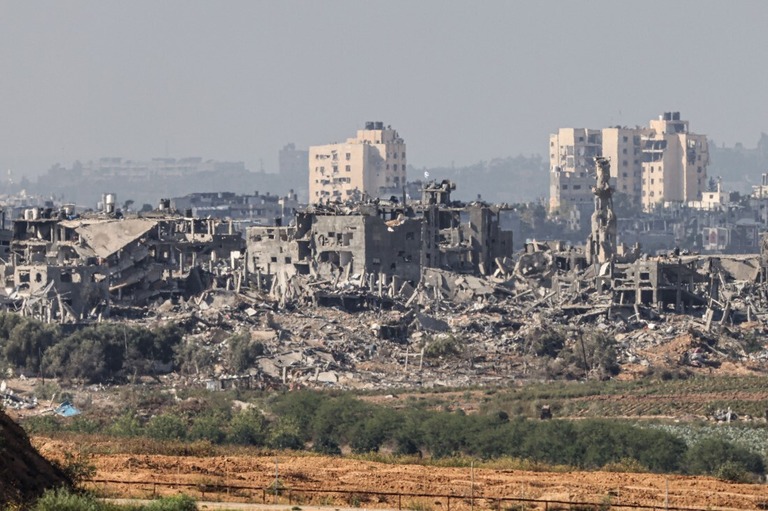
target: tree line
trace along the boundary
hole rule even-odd
[[[765,466],[762,457],[746,448],[720,439],[709,438],[690,446],[670,432],[639,427],[625,422],[593,419],[577,421],[561,420],[533,420],[509,416],[504,412],[465,415],[460,411],[434,410],[407,407],[400,409],[366,403],[348,392],[336,395],[311,391],[299,391],[269,395],[267,413],[255,407],[235,412],[219,394],[204,405],[200,400],[184,401],[166,408],[164,412],[143,420],[129,410],[107,424],[81,418],[64,424],[51,417],[38,419],[26,424],[34,433],[63,428],[80,432],[104,432],[117,436],[143,436],[165,441],[205,441],[217,444],[253,445],[279,449],[311,450],[325,454],[338,455],[344,450],[356,453],[389,452],[400,455],[428,456],[434,458],[468,456],[481,459],[513,458],[551,465],[564,465],[585,469],[597,469],[618,465],[662,473],[709,474],[736,480],[749,480],[752,474],[764,474]]]
[[[265,352],[261,343],[251,341],[247,333],[232,333],[220,358],[199,341],[184,342],[189,328],[181,324],[169,324],[152,329],[120,322],[104,322],[71,330],[57,324],[48,324],[12,313],[0,313],[0,370],[10,369],[14,372],[28,376],[56,378],[87,383],[119,383],[129,381],[137,376],[154,375],[169,369],[191,374],[207,371],[215,363],[222,363],[235,373],[249,368],[258,356]]]

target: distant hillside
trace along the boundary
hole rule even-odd
[[[725,189],[731,191],[750,192],[752,186],[760,183],[762,173],[768,172],[768,134],[763,132],[755,148],[746,148],[741,144],[737,144],[733,147],[717,146],[716,142],[710,140],[710,165],[708,171],[709,177],[722,177]]]
[[[525,202],[548,196],[548,165],[540,155],[525,156],[519,155],[515,157],[495,158],[489,161],[482,161],[470,166],[460,167],[440,167],[426,168],[419,170],[410,167],[408,173],[410,180],[424,179],[423,172],[429,172],[429,180],[449,179],[457,184],[455,198],[467,201],[476,199],[478,194],[487,202],[496,203],[506,203]]]

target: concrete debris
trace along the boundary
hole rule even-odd
[[[512,232],[504,228],[505,206],[451,201],[452,182],[427,183],[421,202],[370,200],[354,203],[324,203],[297,212],[292,226],[249,227],[244,241],[225,220],[190,218],[163,210],[128,219],[109,212],[80,217],[65,212],[39,211],[14,222],[11,263],[3,267],[9,293],[3,298],[7,308],[48,321],[84,324],[105,318],[154,326],[171,322],[182,325],[191,361],[158,378],[212,389],[323,386],[361,388],[490,385],[515,379],[600,378],[659,370],[712,371],[737,363],[750,367],[768,360],[764,337],[768,313],[768,244],[763,243],[763,254],[705,256],[674,251],[662,256],[646,256],[636,247],[616,246],[607,162],[599,162],[595,229],[585,248],[556,241],[527,240],[519,253],[512,252]],[[247,368],[235,366],[228,354],[235,335],[259,347]]]

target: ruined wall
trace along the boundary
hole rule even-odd
[[[291,227],[250,227],[246,232],[247,269],[249,273],[275,274],[284,271],[289,277],[297,272],[295,265],[299,260],[299,254],[298,243],[294,240],[295,228]]]
[[[420,280],[421,268],[420,258],[422,243],[422,219],[406,219],[398,225],[389,226],[383,221],[377,217],[366,217],[366,230],[365,265],[368,272],[379,272],[389,275],[396,275],[415,284]]]

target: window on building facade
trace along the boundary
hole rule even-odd
[[[346,165],[345,167],[345,171],[347,172],[351,172],[351,167],[350,165]]]
[[[346,153],[346,155],[345,156],[347,161],[351,160],[351,153]]]

